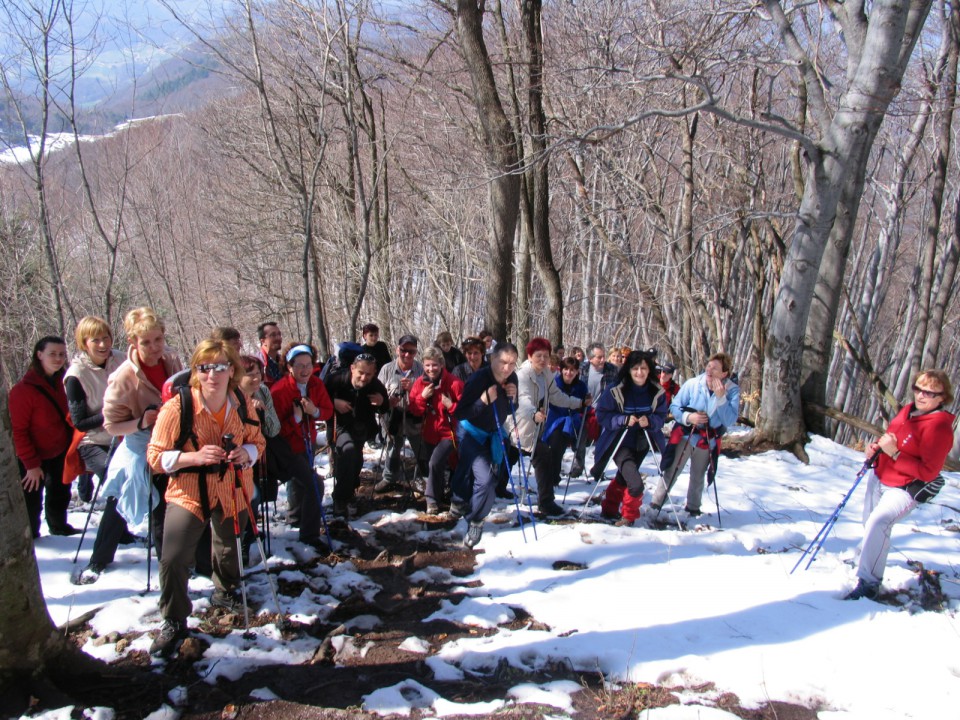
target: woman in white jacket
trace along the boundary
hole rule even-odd
[[[525,347],[527,359],[517,371],[518,383],[518,401],[514,416],[506,423],[512,441],[530,460],[536,478],[539,514],[546,516],[560,516],[565,510],[555,502],[554,477],[559,471],[554,464],[549,448],[541,438],[549,404],[561,407],[580,407],[580,400],[562,393],[554,381],[554,374],[548,369],[552,344],[544,338],[534,337]]]

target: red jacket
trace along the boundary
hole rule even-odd
[[[305,453],[304,432],[308,432],[312,446],[316,440],[316,420],[329,420],[333,413],[333,406],[323,382],[311,374],[307,384],[307,394],[312,403],[320,410],[317,419],[304,416],[300,425],[296,422],[294,411],[294,403],[302,397],[293,375],[287,374],[275,383],[270,389],[276,412],[281,424],[280,436],[284,438],[295,453]]]
[[[889,425],[888,431],[897,436],[900,454],[896,460],[881,452],[876,469],[876,474],[885,486],[902,487],[917,479],[928,482],[934,479],[941,471],[954,442],[953,423],[955,416],[946,411],[936,411],[910,418],[909,413],[914,410],[914,404],[910,403],[902,409]]]
[[[67,422],[67,399],[60,376],[52,383],[31,368],[9,392],[9,405],[14,445],[17,456],[28,471],[41,466],[42,461],[64,454],[70,445],[73,435],[73,429]],[[51,402],[51,396],[56,404]]]
[[[429,381],[425,375],[418,376],[410,390],[409,408],[412,414],[423,417],[422,438],[431,445],[437,445],[441,440],[453,437],[452,417],[463,391],[463,382],[444,369],[441,373],[439,386],[428,400],[421,396]],[[440,398],[444,394],[453,399],[453,405],[446,411]]]

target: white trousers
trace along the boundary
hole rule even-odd
[[[863,511],[864,534],[857,572],[858,577],[869,583],[879,584],[882,580],[891,541],[891,532],[894,524],[904,518],[918,505],[905,489],[883,485],[875,473],[871,472],[868,481]]]

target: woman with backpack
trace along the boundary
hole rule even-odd
[[[160,562],[160,611],[165,621],[149,652],[154,655],[168,655],[186,634],[186,620],[192,609],[187,588],[196,548],[209,522],[212,532],[213,606],[242,612],[244,603],[239,591],[242,572],[236,544],[247,521],[248,502],[254,491],[252,468],[266,446],[252,401],[236,390],[244,370],[236,350],[223,340],[202,340],[191,357],[190,390],[170,399],[161,409],[148,446],[148,462],[155,472],[168,474],[163,545],[164,549]],[[184,423],[184,414],[188,412],[193,422]]]
[[[23,378],[9,392],[9,402],[14,448],[17,456],[23,490],[33,537],[40,538],[41,507],[43,508],[48,528],[52,535],[72,535],[80,532],[66,522],[70,496],[70,485],[62,483],[64,460],[72,439],[73,429],[68,420],[67,401],[62,381],[67,360],[66,344],[61,337],[48,336],[39,340],[34,346],[30,365]]]
[[[889,550],[893,525],[904,518],[920,504],[936,494],[943,482],[939,475],[954,442],[953,424],[955,417],[946,408],[954,399],[951,381],[943,370],[927,369],[918,374],[912,385],[914,400],[905,406],[890,423],[885,434],[867,447],[867,458],[876,458],[876,465],[868,480],[863,512],[864,534],[857,570],[858,584],[844,599],[855,600],[860,598],[877,599]]]

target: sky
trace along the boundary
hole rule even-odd
[[[904,606],[841,599],[855,585],[855,557],[861,536],[862,482],[809,570],[791,571],[803,551],[852,486],[863,455],[818,437],[808,446],[809,466],[782,452],[720,461],[717,485],[723,514],[718,524],[712,492],[704,496],[705,515],[687,531],[618,527],[590,520],[600,507],[588,507],[584,522],[538,525],[522,534],[510,504],[497,505],[486,524],[474,577],[461,578],[460,598],[445,603],[437,615],[471,627],[498,628],[494,635],[463,638],[432,649],[420,638],[408,637],[402,648],[424,659],[438,679],[485,674],[504,660],[519,669],[535,670],[565,658],[578,670],[603,672],[608,682],[638,681],[683,687],[680,705],[642,713],[645,720],[731,720],[736,716],[712,706],[721,693],[734,692],[746,707],[777,699],[818,709],[821,720],[890,720],[955,717],[960,703],[960,600],[958,540],[960,476],[949,473],[943,492],[895,527],[884,585]],[[113,566],[95,584],[79,587],[68,583],[77,539],[44,536],[35,543],[43,587],[55,624],[100,607],[91,624],[97,633],[143,631],[123,652],[150,647],[150,632],[159,628],[155,563],[151,591],[145,594],[145,553],[142,547],[122,547]],[[524,702],[553,705],[555,718],[570,717],[577,683],[519,684],[495,703],[458,704],[411,680],[374,691],[363,700],[366,711],[404,716],[416,706],[428,715],[485,714]],[[274,625],[266,625],[245,641],[241,630],[213,642],[199,663],[209,683],[222,676],[236,678],[256,664],[305,662],[318,646],[315,639],[282,640]],[[296,598],[279,596],[285,612],[306,623],[329,614],[340,599],[358,591],[372,598],[378,587],[347,562],[332,568],[320,564],[324,587]],[[950,601],[944,612],[924,612],[915,601],[917,580],[908,559],[942,572],[941,584]],[[426,532],[413,510],[403,514],[376,512],[351,521],[355,531],[368,535],[373,525],[396,524],[411,532]],[[271,566],[288,578],[306,578],[283,548],[294,532],[278,524]],[[276,609],[263,572],[249,576],[252,604],[270,613]],[[580,513],[593,486],[574,480],[564,505],[573,513]],[[177,718],[187,693],[179,687],[152,718]],[[513,608],[521,608],[550,629],[506,629],[515,615]],[[212,584],[204,578],[190,581],[195,610],[205,608]],[[118,657],[116,644],[89,644],[84,651],[108,661]],[[465,530],[463,521],[451,531],[435,530],[446,542],[459,543]],[[683,473],[671,494],[682,509],[687,477]],[[356,622],[368,629],[380,622],[374,610]],[[555,570],[557,559],[581,564],[582,570]],[[88,709],[89,716],[109,720],[111,710]],[[255,693],[262,700],[277,697],[268,686]],[[77,510],[70,521],[81,528],[85,515]],[[81,563],[92,545],[92,530],[81,553]],[[712,692],[695,690],[707,681],[716,684]],[[644,469],[655,477],[656,467],[649,457]],[[68,707],[42,717],[65,717]]]

